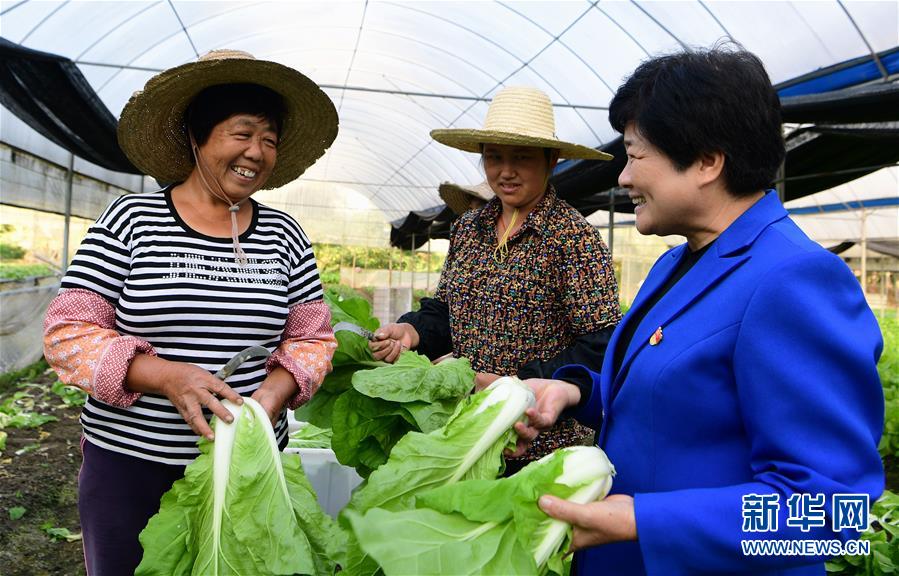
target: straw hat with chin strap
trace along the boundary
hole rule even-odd
[[[202,90],[212,86],[227,84],[257,84],[273,90],[282,97],[286,111],[279,136],[277,160],[272,175],[263,187],[267,189],[279,187],[296,179],[326,151],[337,135],[338,125],[337,112],[330,98],[310,79],[296,70],[274,62],[256,59],[248,53],[234,50],[214,50],[193,62],[169,69],[151,78],[142,91],[135,92],[123,110],[118,128],[119,144],[131,162],[146,174],[164,183],[183,182],[194,168],[185,121],[185,113],[189,105]]]
[[[487,203],[496,196],[486,181],[485,181],[481,183],[473,186],[468,186],[460,185],[449,182],[441,183],[438,189],[439,196],[454,213],[461,215],[470,209],[470,202],[471,198],[477,198]]]
[[[611,155],[593,148],[559,140],[555,134],[554,114],[551,101],[547,95],[538,89],[527,87],[508,87],[497,93],[489,105],[483,129],[437,129],[430,132],[431,137],[442,144],[468,152],[481,153],[481,144],[494,144],[548,148],[559,150],[561,158],[576,159],[611,160]]]

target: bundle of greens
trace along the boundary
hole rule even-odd
[[[355,372],[387,365],[374,359],[368,347],[368,341],[363,337],[348,331],[339,331],[334,334],[339,344],[332,359],[332,371],[326,377],[310,401],[295,411],[297,420],[311,423],[322,428],[332,428],[331,416],[336,400],[345,392],[351,388],[351,379]],[[324,300],[330,308],[332,325],[342,321],[349,322],[374,332],[379,326],[379,321],[371,315],[371,306],[364,298],[356,296],[342,296],[329,290],[324,295]]]
[[[429,433],[445,424],[461,400],[466,397],[474,385],[475,374],[467,359],[450,359],[434,366],[425,356],[409,351],[403,353],[395,364],[367,370],[358,370],[352,377],[352,388],[343,393],[334,403],[331,420],[333,430],[332,447],[338,460],[344,465],[353,466],[363,478],[386,462],[395,444],[410,431]]]
[[[337,558],[342,554],[345,540],[343,534],[321,508],[297,456],[280,454],[268,415],[256,401],[246,397],[241,406],[222,401],[235,417],[231,425],[218,419],[214,424],[216,441],[199,440],[201,455],[186,468],[185,475],[162,498],[160,509],[139,536],[145,553],[136,571],[136,575],[226,575],[230,574],[311,575],[329,575],[334,573]]]
[[[339,463],[354,467],[359,475],[365,478],[386,461],[395,444],[409,431],[428,433],[442,426],[474,385],[475,374],[466,359],[453,359],[434,365],[425,357],[410,351],[403,353],[394,365],[373,360],[366,338],[342,329],[334,334],[339,343],[332,360],[333,369],[309,403],[295,411],[296,418],[319,427],[333,429],[331,444]],[[350,322],[373,331],[378,328],[378,320],[372,317],[369,303],[362,297],[344,296],[329,292],[324,297],[331,311],[332,323]]]
[[[571,528],[565,523],[549,518],[537,507],[537,499],[544,494],[551,494],[582,504],[604,498],[610,491],[614,469],[604,453],[597,447],[578,446],[559,450],[529,465],[513,476],[498,480],[470,480],[440,487],[416,496],[415,509],[399,511],[374,508],[363,514],[351,511],[346,513],[361,548],[379,564],[387,576],[434,574],[511,576],[516,575],[568,575],[571,561],[564,555],[570,544]]]
[[[534,404],[534,396],[530,389],[515,377],[497,379],[489,388],[462,401],[444,426],[428,434],[410,432],[396,444],[387,462],[372,473],[366,482],[355,491],[349,505],[340,513],[341,526],[349,532],[346,563],[343,567],[348,576],[372,575],[379,573],[379,567],[358,545],[350,530],[350,518],[376,508],[386,511],[399,511],[414,508],[416,495],[440,486],[450,485],[466,479],[494,479],[504,470],[503,449],[515,447],[517,436],[512,426],[524,417],[524,412]],[[398,544],[394,544],[407,548],[409,544]]]

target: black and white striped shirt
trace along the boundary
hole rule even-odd
[[[222,368],[229,359],[248,346],[260,345],[274,352],[279,345],[290,307],[322,298],[322,289],[310,242],[296,221],[286,214],[250,200],[254,212],[250,226],[238,239],[250,262],[242,267],[235,262],[232,239],[209,237],[191,229],[178,215],[172,203],[170,188],[159,192],[127,195],[114,201],[88,232],[62,282],[62,289],[86,289],[101,295],[115,307],[115,330],[147,341],[166,360],[196,364],[212,373]],[[166,464],[187,464],[198,455],[197,437],[166,397],[146,393],[128,408],[113,407],[90,396],[80,417],[87,440],[106,449]],[[244,363],[226,382],[240,394],[248,396],[260,386],[266,375],[264,358],[254,358]],[[274,430],[280,444],[286,443],[287,424],[284,412]]]

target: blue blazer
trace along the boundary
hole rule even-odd
[[[824,557],[776,556],[744,556],[740,541],[746,539],[854,539],[859,533],[849,529],[835,534],[830,525],[832,493],[868,494],[872,503],[884,489],[884,474],[877,448],[883,426],[884,398],[876,367],[883,345],[879,327],[853,274],[841,260],[809,239],[793,222],[771,190],[724,231],[690,271],[651,309],[636,329],[618,373],[611,373],[621,330],[633,316],[628,313],[611,338],[600,375],[578,365],[559,368],[555,376],[587,370],[595,383],[588,401],[577,410],[579,420],[599,430],[598,440],[617,470],[611,492],[634,495],[638,541],[590,548],[578,556],[579,573],[609,576],[712,574],[824,575]],[[827,526],[804,532],[786,525],[788,497],[793,493],[825,494]],[[743,533],[743,495],[780,495],[777,532]],[[630,311],[639,310],[676,268],[687,246],[679,246],[662,255],[649,273]],[[659,327],[663,337],[654,345],[649,340]]]

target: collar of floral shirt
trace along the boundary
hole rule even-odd
[[[519,236],[524,230],[530,229],[545,236],[548,232],[548,217],[559,200],[554,187],[550,184],[542,199],[527,216],[520,229],[512,238]],[[476,223],[481,232],[495,237],[498,219],[501,213],[502,207],[499,198],[493,198],[476,214]]]

